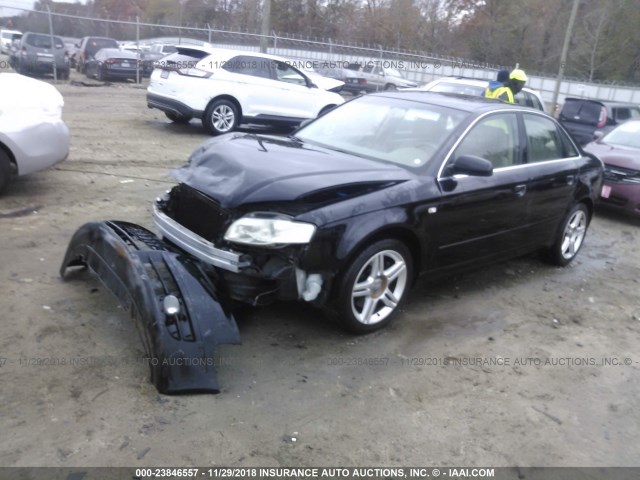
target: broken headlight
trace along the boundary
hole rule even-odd
[[[265,214],[255,213],[243,217],[235,221],[228,229],[224,236],[225,240],[232,242],[253,245],[271,246],[285,244],[304,244],[309,243],[314,234],[316,229],[315,225],[307,223],[293,221],[289,217],[270,214]]]

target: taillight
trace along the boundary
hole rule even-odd
[[[110,64],[114,64],[118,61],[117,60],[113,58],[109,58],[105,60],[105,63]]]
[[[181,75],[202,78],[207,78],[211,77],[214,73],[203,70],[195,68],[184,68],[180,69],[175,70]]]
[[[359,83],[360,85],[364,85],[367,84],[367,80],[365,79],[361,79],[363,78],[359,79]]]
[[[603,105],[601,108],[599,117],[598,122],[596,126],[600,128],[605,126],[607,122],[607,114],[606,109]]]

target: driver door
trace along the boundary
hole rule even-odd
[[[528,179],[525,169],[520,167],[522,155],[519,138],[518,118],[516,113],[495,113],[482,118],[464,136],[450,156],[438,180],[442,191],[442,202],[439,208],[437,267],[452,267],[474,262],[482,258],[499,257],[518,247],[525,238],[528,223],[527,192]],[[450,175],[446,170],[460,155],[474,155],[490,161],[493,166],[492,176]]]

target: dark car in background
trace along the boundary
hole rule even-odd
[[[640,120],[633,120],[624,123],[605,135],[596,132],[597,139],[584,147],[585,151],[593,153],[605,163],[604,180],[600,199],[602,205],[623,211],[636,216],[640,216]]]
[[[45,34],[30,32],[25,32],[22,36],[19,41],[14,42],[10,59],[11,66],[19,73],[36,75],[53,74],[55,65],[57,77],[63,79],[68,79],[70,70],[68,53],[61,37],[53,36],[53,47],[52,44],[52,36]]]
[[[609,131],[617,125],[633,119],[640,119],[640,108],[637,104],[594,99],[576,98],[566,98],[559,116],[559,120],[579,145],[584,145],[594,140],[594,131],[599,130],[605,132]]]
[[[78,50],[76,54],[76,70],[81,73],[85,73],[85,65],[98,51],[104,48],[109,48],[118,49],[120,44],[114,39],[106,37],[87,36],[83,38],[78,46]]]
[[[140,70],[138,74],[138,56],[136,53],[115,48],[104,48],[95,53],[92,58],[87,61],[84,68],[86,77],[94,78],[101,81],[110,80],[134,80],[143,78],[143,70],[142,63],[140,63]]]

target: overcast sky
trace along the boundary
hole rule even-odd
[[[15,9],[7,8],[13,6],[20,8],[31,9],[36,1],[33,0],[0,0],[0,17],[17,15],[24,12]],[[70,0],[66,2],[63,0],[56,0],[56,3],[71,3],[75,3],[75,0]],[[80,0],[80,3],[86,3],[86,0]]]

